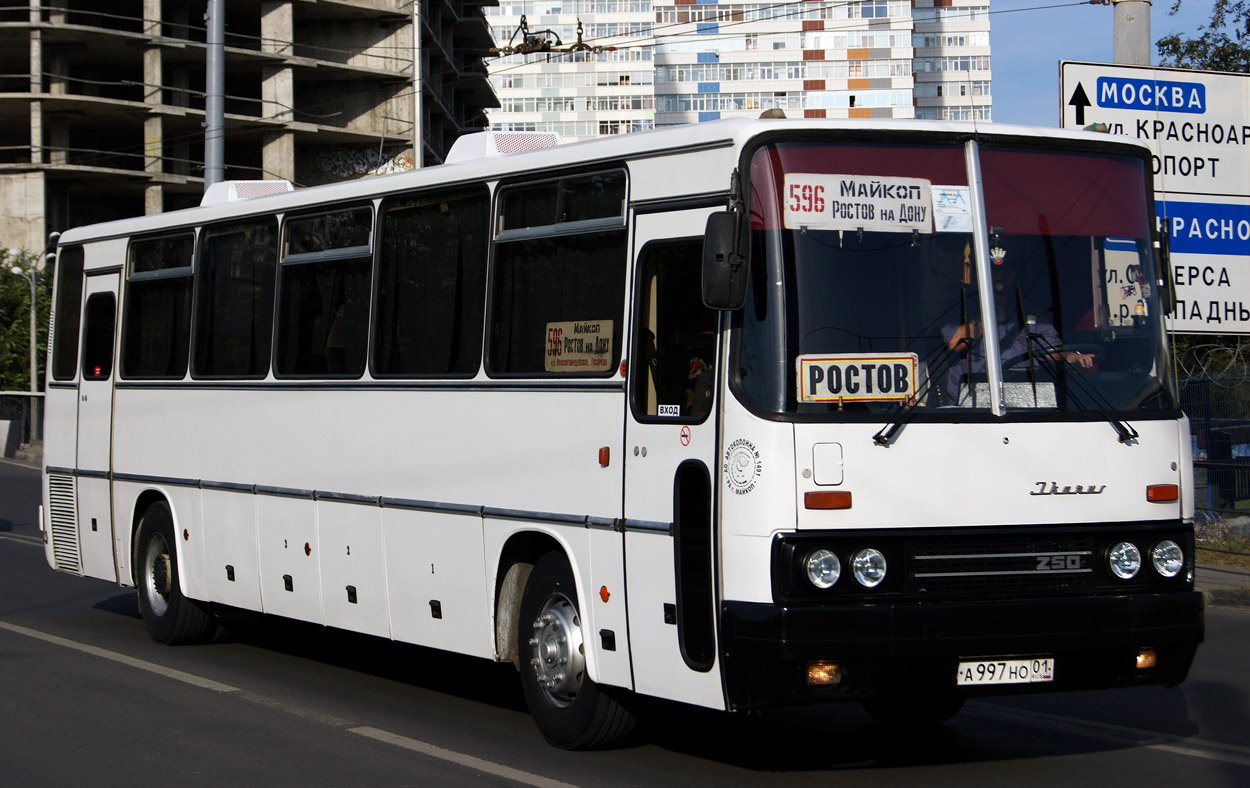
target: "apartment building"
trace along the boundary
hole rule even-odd
[[[745,0],[502,0],[487,12],[501,56],[490,61],[491,78],[502,106],[488,112],[493,130],[554,130],[569,139],[740,116],[757,116],[768,109],[781,109],[789,116],[832,118],[991,118],[988,0],[883,0],[752,2]]]
[[[203,192],[205,63],[206,59],[205,0],[0,0],[0,243],[37,250],[49,231],[100,221],[197,205]],[[227,179],[287,179],[301,186],[440,162],[456,136],[485,127],[485,111],[498,105],[482,59],[493,43],[481,8],[492,0],[230,0],[225,3],[225,175]]]

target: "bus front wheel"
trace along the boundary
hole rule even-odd
[[[575,581],[564,554],[553,552],[542,557],[535,565],[526,584],[519,610],[518,651],[523,690],[529,710],[539,730],[550,744],[565,749],[586,749],[610,746],[623,740],[633,729],[635,721],[622,696],[617,696],[618,690],[601,686],[587,676],[583,622],[578,608]]]
[[[212,615],[200,604],[184,596],[180,589],[178,563],[172,515],[167,504],[161,500],[149,506],[140,521],[135,550],[136,583],[140,611],[150,637],[156,642],[167,645],[203,642],[214,633],[216,624]]]

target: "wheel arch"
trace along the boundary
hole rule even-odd
[[[565,543],[549,532],[533,530],[518,531],[509,536],[502,548],[496,565],[494,602],[496,659],[501,662],[511,662],[518,667],[517,628],[519,608],[526,583],[533,567],[542,556],[552,552],[562,553],[572,568],[571,550]]]
[[[142,491],[136,499],[133,507],[130,525],[129,545],[130,581],[136,587],[140,584],[138,575],[140,562],[137,554],[140,523],[147,512],[154,504],[163,502],[168,508],[173,522],[176,536],[178,521],[171,499],[164,491],[153,488],[149,488]],[[176,538],[173,547],[181,552]],[[178,567],[181,573],[181,561]]]

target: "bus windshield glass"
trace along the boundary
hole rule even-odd
[[[990,409],[990,365],[987,356],[987,333],[996,332],[1004,410],[1029,418],[1076,414],[1136,416],[1175,409],[1175,388],[1169,368],[1151,245],[1145,160],[1125,155],[954,141],[950,145],[862,144],[801,142],[764,145],[753,154],[750,181],[752,273],[747,304],[738,319],[737,390],[752,406],[767,411],[853,420],[907,412],[909,418],[961,418]],[[980,167],[984,193],[987,260],[979,259],[969,161]]]

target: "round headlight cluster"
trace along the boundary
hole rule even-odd
[[[852,566],[855,578],[862,585],[867,588],[877,587],[885,578],[887,569],[886,559],[880,551],[873,548],[866,548],[858,551],[852,560]]]
[[[1108,555],[1108,559],[1111,571],[1120,579],[1131,579],[1137,575],[1141,567],[1141,552],[1132,542],[1120,542],[1113,547]]]
[[[1108,553],[1108,565],[1113,574],[1120,579],[1128,580],[1137,576],[1141,569],[1143,563],[1141,551],[1133,542],[1123,541],[1113,546]],[[1176,577],[1184,567],[1184,553],[1176,542],[1166,539],[1155,544],[1150,551],[1150,561],[1155,572],[1161,577],[1170,579]]]
[[[1172,578],[1179,574],[1184,565],[1184,558],[1182,550],[1173,540],[1163,540],[1154,546],[1151,552],[1152,564],[1157,573],[1166,578]]]
[[[833,551],[823,548],[818,548],[808,553],[803,561],[803,565],[807,579],[813,587],[824,590],[832,587],[837,583],[842,573],[842,563]],[[881,584],[885,579],[887,568],[886,560],[882,552],[874,548],[863,548],[854,553],[849,562],[850,568],[857,582],[865,588],[873,588]]]
[[[818,589],[826,589],[832,587],[840,577],[841,571],[841,565],[837,555],[826,549],[817,549],[808,554],[805,565],[808,581]]]

